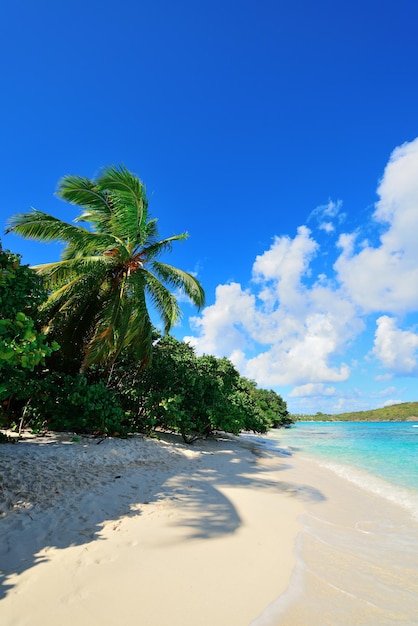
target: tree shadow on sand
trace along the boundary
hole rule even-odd
[[[260,460],[270,456],[256,445],[225,437],[216,440],[200,442],[195,446],[184,446],[177,437],[164,435],[161,442],[141,442],[141,446],[154,446],[152,450],[159,450],[159,457],[144,459],[140,456],[142,448],[138,447],[138,458],[111,458],[113,440],[105,441],[99,448],[108,459],[107,463],[98,466],[96,450],[94,465],[90,463],[89,448],[86,447],[85,460],[77,466],[66,464],[66,459],[71,459],[71,446],[66,448],[64,457],[59,445],[55,448],[56,454],[44,455],[49,474],[42,466],[42,448],[38,447],[36,470],[30,461],[31,453],[30,447],[22,454],[17,450],[22,444],[0,446],[0,498],[7,490],[8,479],[14,474],[22,485],[30,485],[31,481],[44,481],[44,499],[41,506],[31,504],[30,490],[15,494],[15,504],[0,521],[0,599],[4,598],[13,588],[16,583],[14,576],[49,560],[48,548],[63,549],[105,539],[100,536],[105,524],[129,516],[141,515],[147,506],[157,502],[183,509],[176,523],[190,530],[189,538],[209,539],[235,533],[242,523],[238,511],[222,489],[234,487],[245,489],[267,490],[304,500],[323,500],[325,496],[310,486],[294,484],[269,476],[269,472],[278,469],[276,462],[271,468]],[[288,465],[288,459],[283,459],[280,468],[284,473]],[[136,445],[133,440],[122,442],[124,446]],[[33,443],[28,446],[42,446],[42,443]],[[51,470],[56,480],[51,482]]]
[[[237,442],[226,437],[215,442],[201,442],[200,447],[202,456],[192,460],[186,473],[178,473],[168,481],[165,487],[166,498],[178,501],[185,513],[177,523],[190,529],[189,539],[211,539],[236,532],[241,525],[242,521],[233,503],[223,492],[224,488],[237,488],[282,494],[304,501],[322,501],[326,499],[320,491],[309,485],[304,485],[277,479],[277,471],[285,472],[291,466],[288,462],[290,454],[281,454],[280,450],[268,452],[256,444],[239,440],[239,454],[237,454]],[[204,454],[212,454],[216,460],[207,467],[204,458]],[[277,462],[278,455],[282,458],[279,466]]]

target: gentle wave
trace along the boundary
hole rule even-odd
[[[320,466],[330,470],[339,476],[354,484],[364,490],[384,498],[389,501],[405,509],[416,519],[418,519],[418,495],[413,491],[393,485],[376,476],[361,471],[355,468],[328,461],[320,460],[317,457],[315,460]]]

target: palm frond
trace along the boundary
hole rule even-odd
[[[137,209],[136,205],[122,195],[109,192],[112,197],[112,215],[109,224],[109,231],[121,240],[132,251],[134,248],[138,234],[141,230],[141,224],[138,224],[137,215]]]
[[[50,319],[65,312],[65,316],[78,315],[77,310],[83,300],[94,299],[100,291],[103,291],[104,286],[103,281],[100,285],[95,275],[90,274],[85,276],[76,276],[52,290],[46,302],[42,305],[41,309],[47,314],[45,317]]]
[[[148,242],[151,243],[158,241],[158,218],[154,218],[148,220],[143,226],[143,227],[139,233],[139,236],[137,240],[138,244],[144,245]]]
[[[108,289],[104,295],[101,309],[96,321],[95,331],[86,347],[85,353],[84,366],[87,367],[94,363],[99,362],[114,360],[117,356],[124,345],[129,326],[132,313],[133,304],[132,299],[127,296],[130,289],[129,279],[126,275],[119,283]]]
[[[205,293],[199,281],[191,274],[170,265],[161,262],[153,261],[151,266],[159,278],[160,278],[169,285],[185,293],[197,307],[199,310],[205,305]]]
[[[144,298],[144,303],[143,307],[135,308],[132,312],[127,332],[121,349],[126,349],[136,362],[146,366],[151,359],[153,332],[154,328],[151,321]]]
[[[142,212],[147,209],[148,204],[146,198],[145,186],[139,178],[131,173],[124,165],[118,166],[110,166],[104,169],[96,181],[98,187],[102,190],[113,191],[130,198],[138,204],[138,215],[142,215]]]
[[[49,308],[41,312],[42,319],[47,322],[47,330],[58,342],[66,353],[79,358],[83,351],[86,341],[94,332],[96,321],[102,308],[102,292],[91,284],[87,285],[81,281],[67,286],[66,292],[54,294],[47,303]],[[85,297],[85,290],[88,290],[89,298]]]
[[[152,241],[149,245],[145,245],[142,249],[143,255],[147,260],[151,260],[157,257],[166,252],[171,252],[173,242],[185,240],[189,237],[188,233],[183,233],[178,235],[177,235],[157,241]]]
[[[146,300],[146,272],[135,273],[129,277],[129,287],[130,299],[132,306],[130,320],[124,340],[123,344],[121,348],[128,351],[133,357],[145,365],[150,361],[152,350],[152,334],[154,328],[151,321]]]
[[[45,313],[44,317],[49,321],[54,317],[59,310],[62,310],[66,305],[67,307],[75,288],[80,278],[75,276],[73,279],[67,281],[62,285],[51,292],[47,300],[41,305],[40,310]]]
[[[109,263],[108,258],[101,256],[91,257],[63,260],[54,263],[40,264],[32,267],[37,273],[43,277],[46,288],[54,290],[68,282],[84,277],[86,273],[94,273],[96,282],[100,274],[104,275],[108,271]]]
[[[91,222],[102,230],[105,224],[109,222],[111,215],[111,206],[105,193],[97,187],[96,183],[88,178],[68,175],[62,178],[58,184],[56,195],[72,204],[83,208],[84,212],[74,221],[78,222],[82,221]]]
[[[176,298],[165,285],[158,280],[154,275],[146,270],[144,270],[146,277],[146,281],[145,290],[152,304],[162,319],[164,326],[164,332],[168,333],[174,325],[181,317],[181,311]]]
[[[86,250],[90,253],[94,250],[104,250],[115,243],[115,238],[90,231],[84,228],[70,224],[43,212],[33,209],[31,212],[16,214],[9,219],[8,224],[7,233],[12,232],[29,239],[34,239],[43,242],[61,241],[62,242],[71,242],[73,245]]]
[[[147,221],[147,213],[148,203],[146,198],[145,187],[139,179],[123,166],[112,166],[104,169],[102,173],[97,179],[97,185],[103,192],[108,193],[112,200],[112,209],[111,213],[112,231],[124,240],[134,247],[138,233]]]

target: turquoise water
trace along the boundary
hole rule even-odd
[[[283,458],[282,483],[296,494],[318,493],[321,497],[304,500],[304,512],[300,518],[301,528],[295,549],[296,564],[288,590],[274,601],[252,626],[344,626],[355,624],[386,626],[400,624],[418,624],[418,422],[367,423],[363,422],[301,422],[290,428],[270,431],[267,436],[258,438],[259,444]]]
[[[376,493],[409,510],[414,517],[418,517],[418,422],[304,422],[300,422],[290,428],[276,430],[268,437],[271,442],[292,453],[314,457],[324,466],[366,490]]]

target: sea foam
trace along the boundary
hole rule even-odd
[[[333,462],[316,459],[320,466],[330,470],[336,474],[361,488],[366,491],[384,498],[392,503],[402,507],[410,513],[414,518],[418,520],[418,496],[416,492],[408,489],[393,485],[378,477],[349,466]]]

